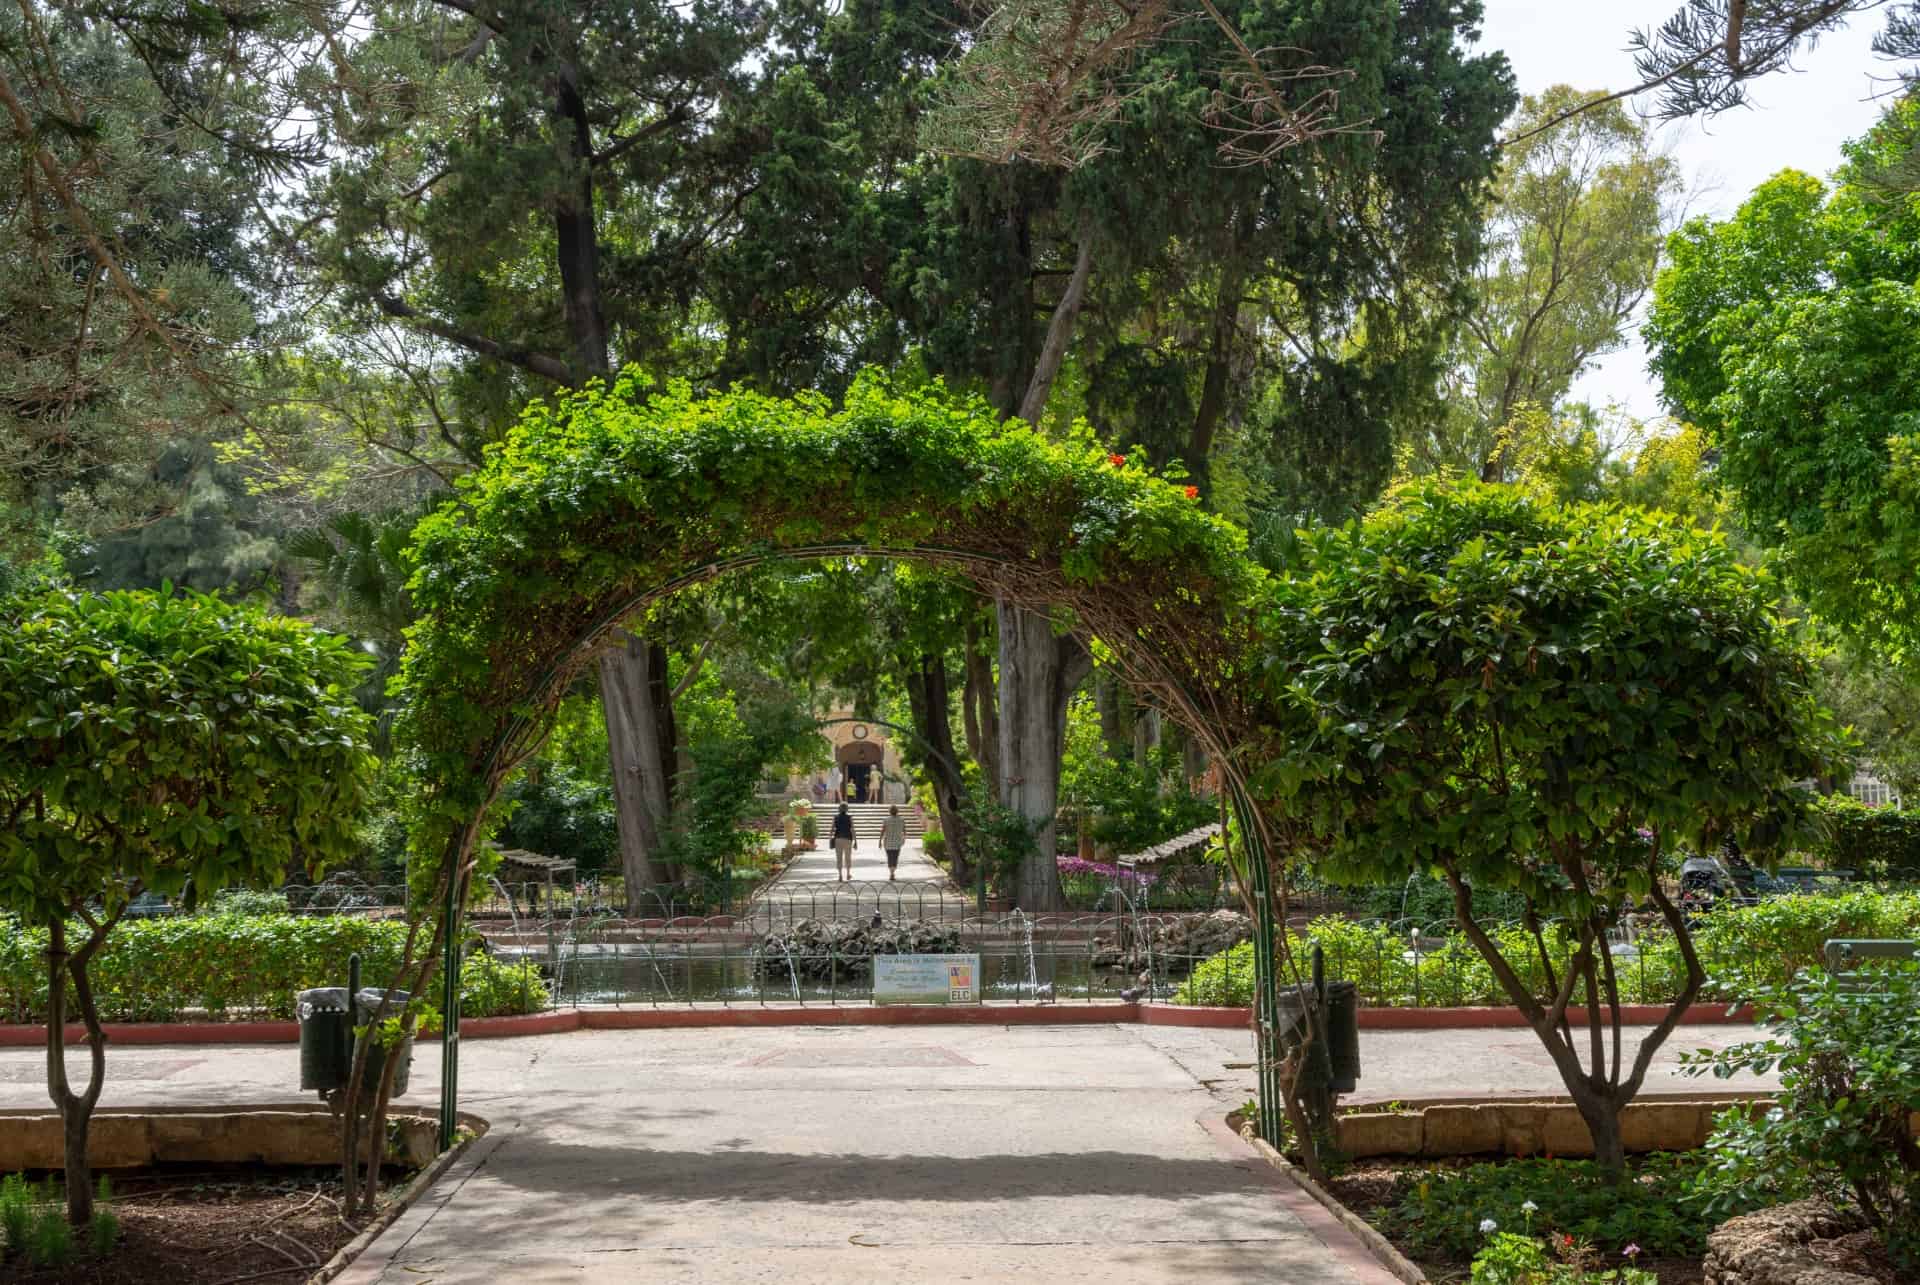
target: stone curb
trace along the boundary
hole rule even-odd
[[[1282,1201],[1301,1223],[1364,1285],[1429,1285],[1426,1277],[1376,1230],[1343,1206],[1264,1141],[1237,1133],[1222,1116],[1207,1114],[1197,1121],[1222,1149],[1249,1154],[1265,1167]]]
[[[567,1033],[580,1030],[855,1025],[994,1025],[1116,1023],[1219,1029],[1246,1027],[1251,1019],[1249,1009],[1098,1001],[1091,1003],[982,1005],[971,1007],[909,1006],[865,1006],[574,1008],[521,1016],[464,1019],[460,1025],[463,1040]],[[298,1026],[292,1022],[117,1023],[103,1026],[110,1044],[129,1045],[289,1044],[298,1042]],[[1360,1008],[1357,1021],[1361,1030],[1529,1028],[1523,1014],[1511,1008],[1472,1007],[1447,1009]],[[1751,1009],[1716,1004],[1691,1006],[1681,1020],[1690,1025],[1751,1023]],[[45,1046],[44,1026],[0,1023],[0,1048]],[[1621,1021],[1629,1025],[1653,1025],[1666,1016],[1661,1006],[1622,1006]],[[85,1031],[76,1025],[66,1032],[69,1047],[84,1043]],[[1576,1026],[1587,1025],[1585,1009],[1569,1008],[1566,1018]],[[419,1038],[430,1043],[438,1037],[427,1033]]]
[[[476,1144],[488,1135],[491,1126],[484,1119],[462,1112],[459,1116],[460,1121],[468,1130],[468,1135],[438,1157],[431,1165],[415,1176],[372,1222],[307,1279],[306,1285],[321,1285],[338,1277],[356,1262],[382,1234],[389,1229]]]
[[[211,1107],[115,1107],[96,1111],[89,1133],[88,1162],[98,1170],[139,1169],[157,1165],[256,1164],[283,1166],[338,1166],[340,1120],[325,1107],[312,1101],[291,1103]],[[0,1172],[58,1168],[63,1162],[64,1141],[59,1114],[50,1108],[0,1109]],[[428,1167],[438,1153],[438,1118],[423,1109],[401,1106],[391,1112],[388,1158],[418,1169]]]

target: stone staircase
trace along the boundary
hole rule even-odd
[[[883,825],[891,807],[899,805],[907,839],[916,840],[923,836],[927,827],[919,806],[909,804],[869,804],[853,803],[847,805],[853,821],[857,844],[865,846],[877,845]],[[830,838],[833,818],[839,806],[829,801],[815,806],[815,815],[818,827],[819,842],[825,845]]]

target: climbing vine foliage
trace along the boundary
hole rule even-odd
[[[938,389],[901,392],[876,376],[860,380],[836,410],[822,398],[777,399],[743,391],[698,399],[682,386],[657,387],[635,374],[532,410],[448,505],[416,529],[410,590],[419,611],[399,685],[410,698],[396,731],[423,784],[412,804],[415,851],[430,862],[470,847],[473,825],[511,764],[538,743],[559,695],[621,623],[673,588],[759,560],[883,551],[950,565],[984,589],[1025,605],[1059,610],[1074,627],[1099,636],[1145,680],[1211,704],[1237,686],[1231,679],[1247,649],[1242,621],[1263,580],[1238,529],[1203,512],[1192,494],[1090,444],[1057,442]]]

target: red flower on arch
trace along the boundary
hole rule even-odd
[[[1118,454],[1110,454],[1108,458],[1111,465],[1116,468],[1124,467],[1126,460],[1125,456]]]
[[[1190,500],[1197,500],[1199,497],[1199,492],[1197,486],[1189,485],[1184,488],[1184,495]]]

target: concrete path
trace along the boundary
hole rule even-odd
[[[346,1276],[348,1282],[832,1282],[1059,1281],[1391,1285],[1318,1210],[1217,1127],[1218,1118],[1254,1093],[1245,1032],[1106,1025],[1066,1027],[819,1027],[613,1032],[470,1042],[463,1049],[464,1106],[494,1123],[486,1139]],[[1379,1101],[1468,1092],[1553,1092],[1558,1082],[1524,1030],[1363,1033],[1363,1097]],[[297,1100],[297,1052],[281,1048],[142,1048],[111,1051],[104,1105],[256,1103]],[[44,1106],[41,1053],[0,1049],[0,1107]],[[437,1094],[438,1047],[421,1047],[408,1102],[431,1103]],[[1730,1044],[1752,1033],[1747,1027],[1688,1027],[1669,1048]],[[1648,1092],[1688,1087],[1665,1057],[1649,1080]]]
[[[890,881],[884,850],[870,840],[853,848],[853,882],[840,882],[831,842],[823,839],[814,851],[797,854],[783,873],[756,896],[750,912],[756,921],[775,926],[803,918],[861,918],[877,912],[889,919],[912,918],[959,920],[974,910],[972,897],[951,886],[944,871],[926,856],[920,839],[909,838],[902,850],[898,867]],[[822,816],[822,829],[830,823],[830,816]]]

